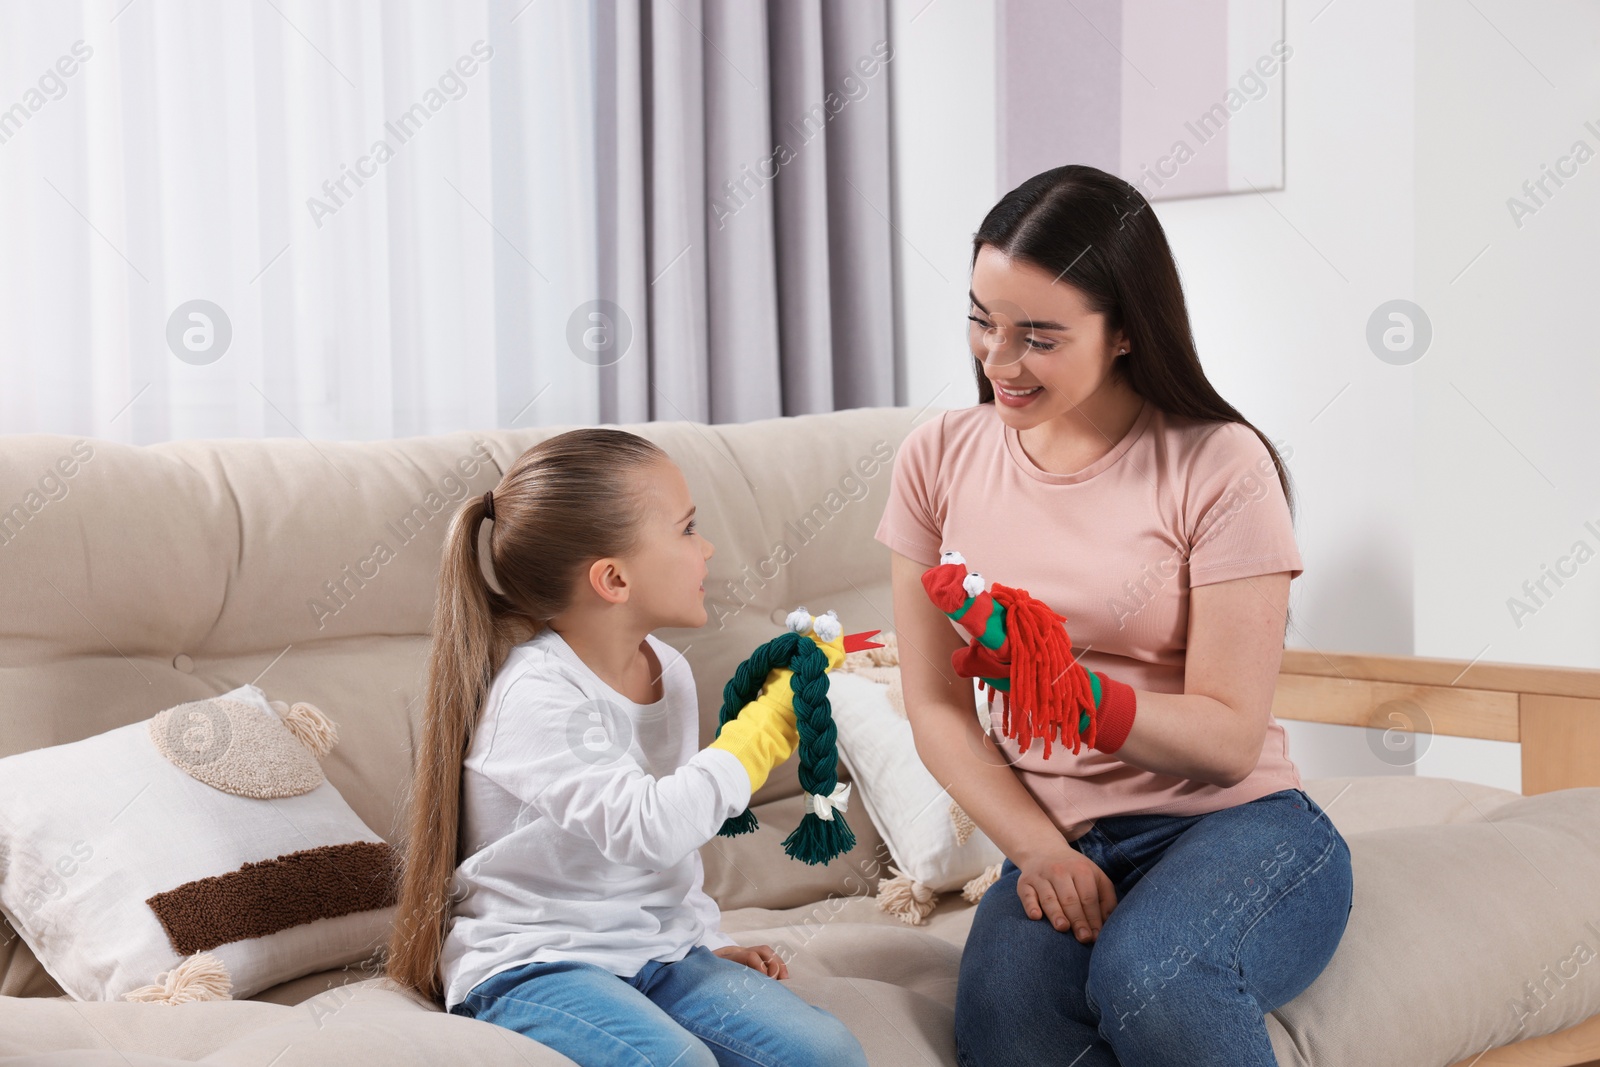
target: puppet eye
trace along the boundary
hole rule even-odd
[[[831,609],[822,615],[814,618],[813,623],[814,633],[825,643],[830,643],[838,639],[842,633],[842,625],[835,612]]]

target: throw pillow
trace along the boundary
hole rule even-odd
[[[394,854],[360,819],[325,778],[318,760],[337,742],[335,726],[311,704],[269,701],[259,688],[248,684],[221,695],[168,708],[153,717],[87,739],[0,758],[0,909],[61,989],[76,1000],[189,1001],[244,997],[291,978],[362,961],[384,946],[394,910]]]
[[[968,900],[976,900],[998,876],[1004,857],[923,765],[917,753],[905,710],[899,675],[897,642],[892,632],[879,638],[885,647],[851,654],[830,676],[829,698],[839,736],[839,753],[866,811],[884,840],[894,861],[889,876],[878,883],[877,906],[911,925],[921,925],[937,906],[939,894],[960,888]]]

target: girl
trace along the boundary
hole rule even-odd
[[[701,584],[714,546],[698,533],[686,480],[660,447],[617,428],[585,428],[559,434],[525,451],[492,491],[461,506],[446,534],[399,905],[386,973],[451,1011],[517,1030],[585,1065],[865,1064],[860,1044],[838,1019],[779,985],[788,968],[769,946],[740,947],[721,933],[718,908],[705,892],[699,850],[798,745],[788,671],[773,671],[759,696],[703,750],[698,750],[698,702],[688,662],[651,632],[662,626],[699,627],[707,622]],[[813,636],[833,667],[843,660],[842,640]],[[479,562],[479,532],[485,519],[492,583]]]
[[[1070,1061],[1078,1067],[1275,1066],[1263,1015],[1305,990],[1335,953],[1353,903],[1349,847],[1302,785],[1282,728],[1269,714],[1286,626],[1289,582],[1301,573],[1285,469],[1274,447],[1211,387],[1199,363],[1172,254],[1150,204],[1126,182],[1089,166],[1064,166],[1035,176],[1005,196],[985,218],[974,239],[969,336],[979,397],[976,406],[946,412],[912,429],[896,459],[889,503],[875,536],[890,547],[897,635],[925,654],[902,659],[904,692],[919,755],[1008,858],[976,909],[959,970],[955,1022],[958,1059],[965,1067]],[[1025,590],[1065,617],[1084,668],[1097,673],[1099,718],[1095,748],[1019,746],[1002,734],[1002,700],[990,700],[987,734],[972,714],[972,683],[946,665],[971,636],[932,603],[920,579],[945,550],[957,551],[981,578]]]

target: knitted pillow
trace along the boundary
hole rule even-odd
[[[880,639],[885,647],[852,654],[832,674],[830,697],[839,737],[839,755],[869,816],[883,838],[893,860],[889,876],[878,882],[877,906],[909,924],[920,925],[936,907],[939,893],[960,889],[973,901],[997,878],[1004,856],[939,784],[918,757],[903,700],[895,635],[887,632]]]
[[[326,780],[318,761],[337,741],[333,724],[310,704],[269,702],[262,690],[248,684],[219,696],[171,707],[150,718],[82,740],[0,759],[0,909],[61,989],[77,1000],[182,1001],[246,997],[288,979],[365,960],[385,943],[394,908],[394,856]]]

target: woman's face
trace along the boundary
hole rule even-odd
[[[1019,429],[1038,424],[1072,410],[1096,393],[1107,381],[1119,352],[1127,347],[1123,332],[1107,337],[1104,315],[1090,312],[1080,290],[1033,263],[1008,257],[986,244],[978,252],[972,274],[969,314],[969,341],[974,357],[984,362],[984,372],[996,389],[995,405],[1002,418]],[[1000,390],[1022,390],[1039,387],[1030,397],[1010,398]]]
[[[708,572],[707,560],[713,555],[714,545],[698,533],[693,504],[687,484],[677,464],[664,459],[648,468],[644,476],[647,505],[640,545],[631,559],[637,609],[656,626],[701,627],[707,622],[703,582]]]

